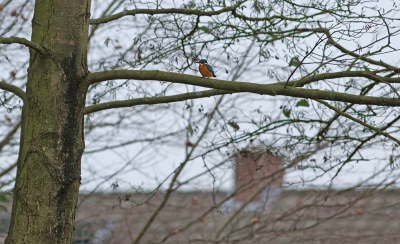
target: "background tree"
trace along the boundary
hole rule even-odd
[[[200,176],[205,176],[209,185],[227,171],[226,155],[252,144],[273,148],[286,157],[285,171],[288,175],[288,184],[324,184],[329,188],[334,187],[347,171],[354,172],[358,163],[377,162],[375,171],[366,172],[362,181],[349,183],[348,189],[366,186],[386,188],[397,184],[398,108],[400,103],[397,87],[399,70],[391,58],[398,50],[395,44],[399,28],[396,2],[385,1],[376,6],[368,1],[241,1],[173,2],[95,1],[20,1],[14,0],[1,3],[1,42],[1,63],[3,71],[1,81],[3,111],[0,148],[4,161],[2,186],[15,184],[11,224],[6,243],[70,243],[74,225],[75,211],[80,183],[100,186],[130,171],[145,173],[146,167],[159,168],[157,183],[144,189],[149,190],[168,179],[166,194],[134,241],[139,243],[169,199],[170,193],[186,186],[198,185]],[[206,57],[217,72],[218,80],[192,76],[197,68],[192,62]],[[193,161],[209,169],[199,176],[181,178]],[[100,161],[106,151],[116,153],[123,163],[109,171],[111,162]],[[297,160],[321,145],[329,145],[308,161]],[[175,162],[174,169],[167,172],[156,163]],[[83,158],[83,178],[81,178],[81,160],[84,149],[88,156]],[[331,180],[319,182],[326,175]],[[298,178],[299,173],[306,174],[306,178]],[[184,159],[176,162],[182,154]]]

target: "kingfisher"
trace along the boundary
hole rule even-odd
[[[206,59],[202,59],[198,61],[195,63],[199,63],[199,70],[202,76],[207,78],[212,77],[216,77],[216,76],[212,67],[208,64]]]

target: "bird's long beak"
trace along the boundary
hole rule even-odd
[[[201,63],[198,61],[194,62],[197,63]]]

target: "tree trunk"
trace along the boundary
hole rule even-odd
[[[85,99],[87,87],[86,78],[88,73],[87,64],[87,41],[90,11],[90,0],[64,0],[58,1],[36,0],[34,17],[32,21],[32,41],[47,49],[48,54],[43,55],[31,50],[26,91],[26,100],[23,107],[20,147],[16,181],[14,191],[11,226],[5,243],[10,244],[29,243],[40,244],[71,243],[74,228],[75,212],[80,182],[81,158],[84,148],[83,125]]]

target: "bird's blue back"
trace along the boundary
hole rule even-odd
[[[214,76],[214,72],[213,69],[210,65],[206,64],[205,64],[209,72],[210,71]]]

